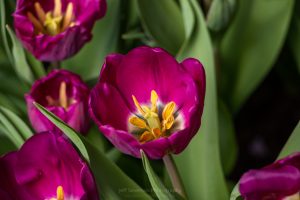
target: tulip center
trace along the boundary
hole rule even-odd
[[[54,8],[53,10],[46,13],[43,9],[39,2],[36,2],[34,5],[37,17],[32,14],[31,12],[28,12],[27,15],[29,19],[33,24],[35,29],[35,33],[38,34],[45,34],[53,36],[65,31],[68,27],[70,27],[74,26],[73,3],[71,2],[68,3],[65,13],[62,12],[62,4],[61,0],[54,0]]]
[[[46,100],[47,100],[49,106],[58,106],[62,107],[66,110],[68,109],[70,105],[74,104],[76,101],[72,98],[68,98],[67,93],[67,86],[65,82],[61,82],[59,89],[59,96],[57,100],[54,99],[50,96],[46,96]]]
[[[151,106],[142,105],[142,107],[134,95],[132,95],[133,101],[139,113],[129,118],[129,123],[138,129],[142,130],[141,134],[139,137],[139,141],[142,143],[146,142],[162,137],[166,136],[167,134],[173,126],[175,121],[175,110],[176,104],[172,101],[168,103],[161,109],[158,105],[158,96],[155,90],[151,90]]]
[[[300,200],[300,194],[298,193],[295,194],[284,198],[283,200]]]
[[[64,191],[62,186],[58,186],[57,189],[56,194],[56,198],[51,198],[48,200],[64,200],[65,199],[64,196]]]

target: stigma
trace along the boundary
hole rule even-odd
[[[46,13],[39,2],[35,2],[34,6],[36,14],[36,16],[29,12],[27,14],[28,19],[31,21],[34,27],[36,35],[37,34],[45,34],[53,36],[65,31],[68,27],[70,27],[74,26],[74,15],[73,10],[74,10],[72,2],[69,2],[66,9],[64,13],[62,11],[62,4],[61,0],[54,0],[54,8],[53,10]]]
[[[60,85],[59,90],[59,94],[58,99],[55,99],[50,96],[46,96],[46,101],[47,99],[48,106],[58,106],[62,107],[66,110],[68,109],[70,105],[74,104],[76,101],[72,98],[68,98],[67,91],[67,87],[66,82],[61,82]]]
[[[129,117],[129,123],[135,127],[142,131],[142,133],[139,137],[139,141],[142,143],[146,142],[166,136],[171,129],[174,125],[175,121],[175,116],[174,118],[175,113],[176,103],[172,101],[161,107],[158,106],[158,100],[159,98],[155,90],[152,90],[150,100],[152,105],[148,106],[141,106],[140,104],[134,95],[131,96],[139,114]]]
[[[64,196],[64,191],[62,186],[58,186],[57,189],[56,194],[56,198],[52,198],[48,200],[64,200],[65,199]]]

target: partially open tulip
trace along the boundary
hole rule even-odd
[[[0,158],[0,199],[3,200],[98,200],[98,194],[95,182],[92,174],[85,162],[80,157],[70,142],[61,135],[50,132],[46,132],[37,134],[24,143],[20,150],[15,152],[12,152]]]
[[[29,93],[25,95],[27,106],[29,118],[34,129],[38,132],[50,130],[57,130],[56,126],[51,122],[34,106],[33,102],[37,102],[59,117],[66,123],[77,131],[83,134],[86,133],[89,127],[88,104],[89,89],[85,83],[81,80],[79,76],[71,72],[64,70],[54,70],[45,77],[38,80],[34,83]]]
[[[205,90],[205,74],[201,63],[195,59],[189,58],[179,63],[169,54],[161,48],[140,47],[130,51],[127,55],[113,54],[108,56],[102,69],[99,80],[96,86],[92,89],[89,102],[89,110],[92,117],[99,127],[100,131],[119,149],[123,152],[139,158],[141,148],[151,159],[158,159],[169,153],[173,153],[177,154],[183,151],[200,127],[201,117],[203,109]]]
[[[280,160],[272,164],[261,169],[255,170],[251,170],[243,175],[240,181],[239,189],[242,196],[247,200],[300,200],[300,153],[296,153]]]
[[[28,50],[38,59],[44,61],[57,61],[65,59],[72,56],[80,50],[86,42],[90,40],[92,36],[91,31],[95,21],[103,17],[106,11],[106,0],[17,0],[17,4],[16,9],[13,15],[14,19],[14,25],[17,36]]]

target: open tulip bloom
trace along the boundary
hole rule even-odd
[[[106,11],[106,0],[18,0],[17,3],[16,10],[13,15],[14,19],[14,25],[16,33],[18,37],[26,48],[38,59],[44,61],[59,61],[70,57],[76,53],[82,48],[84,44],[90,40],[92,36],[91,31],[95,21],[103,17]]]
[[[239,189],[243,197],[247,200],[300,200],[300,153],[295,153],[272,164],[261,169],[257,170],[251,170],[243,175],[240,181]]]
[[[19,151],[12,152],[0,158],[0,199],[3,200],[98,200],[98,194],[93,176],[87,165],[80,157],[72,145],[63,135],[55,134],[51,132],[43,132],[35,135],[25,142]]]
[[[183,151],[200,127],[201,117],[203,109],[205,90],[205,74],[201,63],[195,59],[189,58],[179,63],[169,54],[161,48],[139,47],[129,52],[127,55],[113,54],[108,56],[102,69],[97,85],[92,89],[89,102],[89,110],[92,117],[99,127],[100,131],[120,150],[125,153],[139,158],[141,149],[152,159],[159,159],[170,153],[178,154]]]
[[[54,70],[45,77],[42,78],[34,83],[29,93],[25,95],[25,97],[27,104],[28,115],[32,125],[37,132],[52,130],[58,130],[55,125],[46,118],[42,114],[34,105],[33,103],[36,102],[42,105],[59,117],[70,126],[80,133],[86,133],[89,127],[88,104],[89,89],[85,83],[81,80],[79,76],[73,73],[66,70]]]

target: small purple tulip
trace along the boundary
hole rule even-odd
[[[62,119],[66,123],[80,133],[84,134],[88,131],[89,125],[88,106],[88,102],[89,90],[86,84],[81,80],[79,76],[66,70],[54,70],[45,77],[38,80],[34,83],[29,93],[25,95],[25,97],[27,104],[27,108],[30,121],[36,132],[40,132],[52,130],[58,130],[55,125],[51,122],[34,106],[33,102],[37,102]]]
[[[113,54],[108,56],[102,69],[98,83],[91,91],[89,102],[89,110],[92,118],[97,124],[101,132],[119,149],[123,152],[136,157],[140,157],[140,148],[152,159],[158,159],[169,153],[177,154],[183,151],[200,127],[204,101],[205,89],[205,73],[202,64],[196,59],[188,58],[179,64],[173,57],[161,48],[139,47],[131,51],[127,55]]]
[[[100,19],[105,15],[106,9],[106,0],[17,0],[17,4],[16,9],[13,15],[16,34],[26,48],[38,59],[44,61],[59,61],[70,57],[77,53],[92,37],[91,30],[96,20]]]
[[[245,200],[300,200],[300,153],[295,153],[272,164],[261,169],[255,170],[251,170],[243,175],[240,181],[239,189],[241,194]]]
[[[51,132],[45,132],[35,135],[25,142],[19,151],[12,152],[0,158],[0,199],[3,200],[85,200],[98,200],[98,194],[95,182],[92,174],[88,166],[80,157],[72,145],[63,135],[55,134]]]

